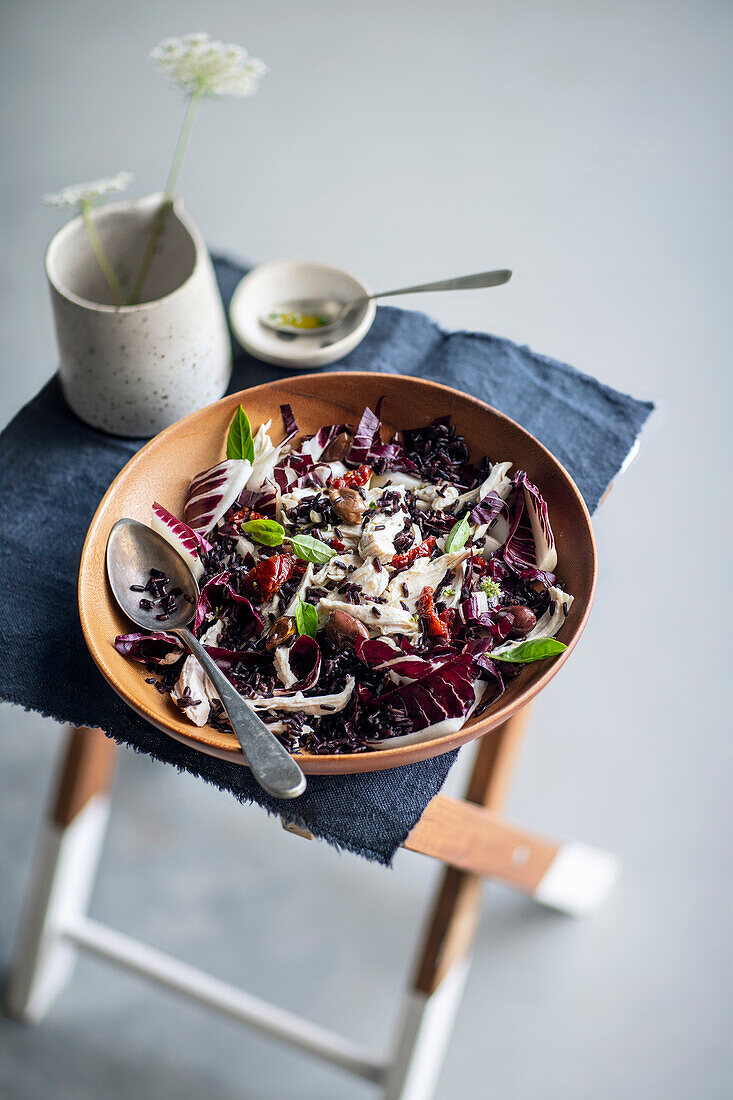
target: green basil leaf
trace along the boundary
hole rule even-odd
[[[337,552],[333,548],[309,535],[301,535],[291,536],[290,541],[294,554],[303,560],[316,564],[326,564]]]
[[[235,413],[228,432],[226,450],[227,459],[244,459],[254,463],[254,446],[250,424],[246,412],[241,404]]]
[[[315,638],[318,625],[318,616],[316,608],[313,605],[303,602],[299,597],[295,615],[298,633],[301,635],[306,634]]]
[[[470,534],[470,524],[467,515],[464,518],[456,522],[451,529],[446,539],[444,547],[444,553],[452,552],[460,549],[464,546],[468,539]]]
[[[493,660],[514,663],[526,663],[556,656],[565,650],[568,646],[554,638],[546,638],[526,641],[503,653],[488,653],[489,657]]]
[[[268,519],[256,519],[247,521],[240,525],[241,532],[254,541],[266,546],[274,547],[279,545],[284,541],[285,531],[281,524],[276,521]]]

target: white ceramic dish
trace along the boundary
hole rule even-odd
[[[358,345],[370,329],[376,315],[376,304],[372,301],[351,312],[342,325],[324,334],[296,336],[276,332],[262,325],[259,319],[260,314],[275,303],[289,300],[315,298],[331,298],[344,302],[372,293],[370,288],[363,282],[342,269],[323,264],[299,260],[284,260],[265,263],[252,270],[239,284],[232,298],[229,311],[231,327],[239,343],[251,356],[268,363],[296,370],[317,368],[340,360]]]

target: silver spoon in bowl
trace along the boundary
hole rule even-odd
[[[239,741],[253,775],[262,788],[277,799],[292,799],[302,794],[306,786],[306,779],[299,765],[240,695],[187,625],[193,619],[199,591],[197,583],[184,560],[166,540],[142,523],[125,517],[118,521],[110,532],[106,553],[107,572],[113,594],[122,611],[138,626],[147,631],[164,630],[177,636],[200,663],[214,686]],[[130,587],[148,579],[151,568],[159,570],[194,600],[192,604],[181,597],[176,611],[164,623],[154,619],[160,608],[146,610],[140,607],[140,592],[132,591]]]
[[[292,300],[277,304],[261,312],[259,318],[261,324],[277,332],[308,336],[319,335],[340,325],[350,311],[370,301],[386,297],[425,292],[467,289],[497,286],[508,282],[512,274],[510,270],[502,269],[367,295],[363,295],[345,303],[333,298],[317,298]]]

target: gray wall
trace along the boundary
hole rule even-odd
[[[486,329],[524,342],[659,404],[637,461],[596,517],[602,570],[597,605],[582,646],[539,701],[509,809],[518,820],[619,852],[625,874],[608,907],[584,924],[549,916],[497,887],[488,888],[476,959],[439,1095],[629,1100],[644,1096],[723,1098],[731,1082],[723,999],[729,990],[730,734],[726,696],[730,579],[723,569],[730,547],[728,316],[731,298],[731,5],[713,2],[639,2],[313,2],[41,3],[6,0],[0,7],[0,105],[2,208],[0,423],[8,419],[54,371],[54,347],[42,267],[43,248],[60,220],[36,201],[43,191],[124,168],[137,172],[136,194],[162,185],[182,106],[145,59],[160,37],[200,29],[244,44],[272,67],[255,99],[206,104],[194,136],[181,187],[210,242],[256,261],[290,255],[333,261],[384,287],[507,264],[517,274],[502,291],[422,299],[421,305],[449,326]],[[115,816],[94,912],[377,1045],[384,1042],[434,868],[405,854],[391,874],[284,835],[276,824],[187,778],[127,754],[121,761]],[[85,960],[71,989],[36,1032],[0,1022],[0,1090],[7,1097],[254,1097],[367,1097],[370,1091]],[[0,965],[7,959],[57,733],[49,723],[3,706],[0,736]]]

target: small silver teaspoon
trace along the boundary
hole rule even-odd
[[[261,324],[278,332],[305,336],[321,334],[340,325],[350,311],[367,302],[385,297],[435,291],[444,291],[498,286],[509,281],[512,274],[511,270],[502,269],[362,296],[345,303],[333,298],[320,298],[293,300],[277,304],[261,312],[259,317]]]
[[[199,591],[197,583],[184,560],[160,535],[136,520],[125,518],[118,521],[110,532],[106,553],[107,572],[114,597],[122,610],[137,626],[149,631],[164,630],[177,636],[200,663],[214,686],[242,748],[254,777],[263,789],[276,798],[291,799],[303,794],[307,780],[298,764],[240,695],[187,625],[193,619]],[[192,604],[180,597],[178,608],[164,624],[155,619],[156,608],[148,611],[140,607],[140,592],[131,591],[131,586],[147,582],[151,568],[159,570],[194,600]]]

